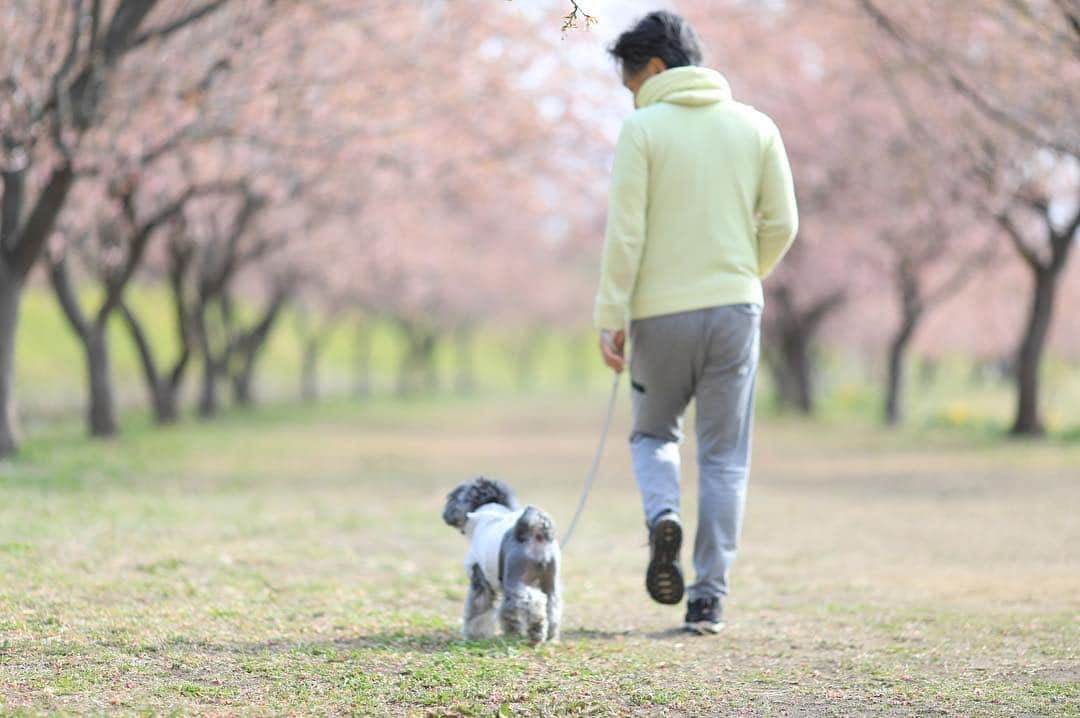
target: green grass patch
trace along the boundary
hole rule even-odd
[[[603,408],[595,396],[537,395],[529,397],[337,400],[315,408],[284,404],[160,431],[131,416],[120,439],[93,443],[65,423],[31,437],[19,459],[0,466],[0,714],[74,714],[233,715],[334,714],[430,716],[795,715],[1073,715],[1080,712],[1076,617],[1080,592],[1075,513],[1080,446],[1061,443],[1002,443],[969,433],[923,427],[899,432],[768,418],[759,425],[744,537],[727,606],[728,629],[713,639],[678,633],[682,609],[652,605],[640,586],[647,553],[625,443],[612,440],[577,535],[563,557],[566,604],[563,643],[535,648],[512,639],[462,643],[458,625],[466,584],[460,565],[465,542],[438,520],[443,498],[456,482],[483,472],[512,481],[523,500],[544,506],[565,526],[590,461]],[[686,446],[686,528],[694,530],[693,442]],[[629,432],[628,404],[619,404],[612,436]]]

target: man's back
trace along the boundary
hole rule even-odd
[[[727,83],[720,74],[706,68],[686,67],[668,71],[647,82],[638,96],[639,109],[625,123],[616,154],[608,232],[608,252],[604,262],[613,270],[598,297],[597,322],[612,329],[623,325],[624,318],[614,316],[620,302],[627,301],[630,318],[641,318],[727,304],[763,302],[760,279],[771,270],[792,240],[797,226],[794,192],[783,145],[774,122],[754,108],[734,101]]]

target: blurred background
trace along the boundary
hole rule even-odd
[[[1073,258],[1080,215],[1080,8],[1071,0],[906,0],[685,0],[675,3],[597,0],[0,0],[0,456],[13,452],[23,438],[82,420],[93,436],[113,436],[129,421],[167,423],[261,402],[602,392],[607,383],[590,324],[614,140],[633,103],[605,49],[617,34],[647,11],[667,6],[690,17],[707,46],[707,63],[729,77],[737,99],[769,113],[781,126],[796,177],[803,226],[795,247],[768,285],[760,411],[802,414],[838,424],[866,423],[1080,439],[1080,262]]]

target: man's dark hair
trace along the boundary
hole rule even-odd
[[[658,11],[648,14],[631,29],[623,33],[609,50],[610,54],[620,62],[624,70],[633,73],[639,72],[654,57],[660,58],[668,69],[691,65],[698,65],[702,62],[703,56],[697,34],[685,19],[670,11]]]

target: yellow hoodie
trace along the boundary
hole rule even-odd
[[[761,280],[771,272],[795,239],[798,221],[791,170],[779,132],[772,119],[751,107],[734,101],[726,78],[712,69],[682,66],[656,75],[644,83],[635,99],[638,109],[625,121],[616,148],[600,283],[595,306],[595,323],[598,329],[617,330],[625,328],[629,320],[736,303],[764,303]]]

